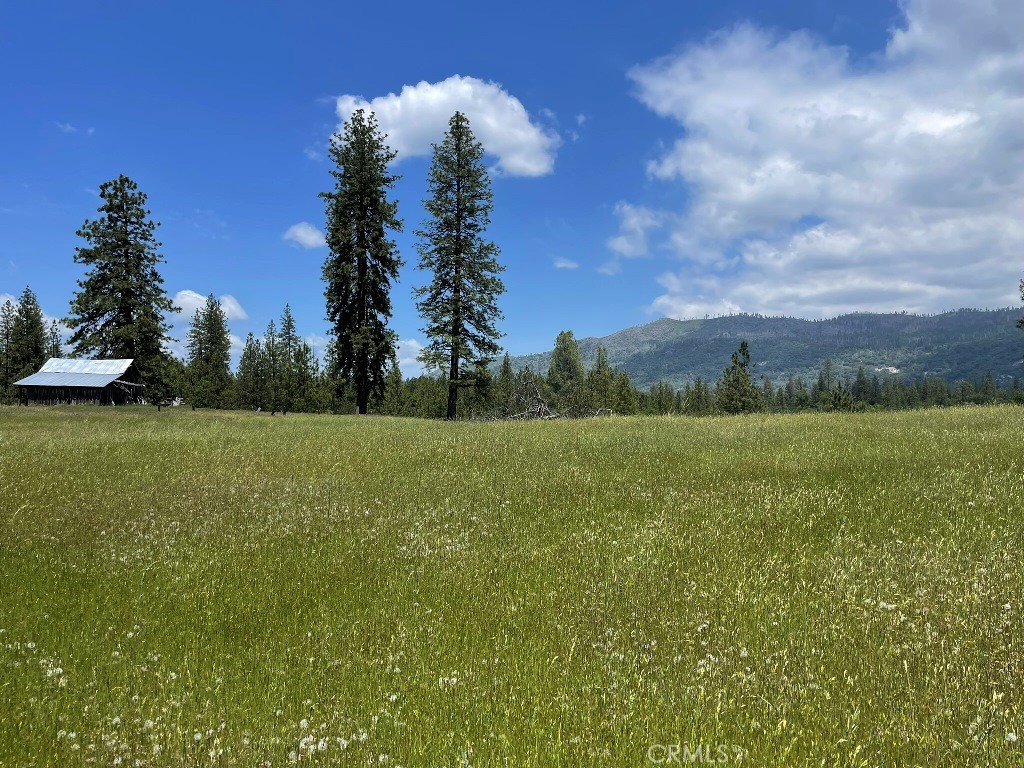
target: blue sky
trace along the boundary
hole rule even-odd
[[[485,145],[494,175],[495,210],[491,232],[506,265],[504,344],[515,354],[547,349],[560,329],[596,336],[668,315],[682,318],[741,311],[820,317],[858,310],[935,312],[964,306],[1010,306],[1024,266],[1024,5],[1017,0],[917,0],[850,3],[792,2],[648,3],[604,10],[589,3],[452,3],[362,4],[352,12],[337,3],[208,3],[7,3],[0,12],[0,146],[0,294],[17,295],[28,283],[49,315],[63,316],[82,271],[72,260],[79,225],[96,214],[98,184],[125,172],[147,193],[167,262],[162,269],[170,295],[223,295],[234,335],[259,332],[290,303],[302,333],[320,343],[326,330],[320,268],[326,251],[316,243],[325,216],[317,194],[331,186],[323,149],[350,109],[370,105],[399,152],[397,196],[406,229],[397,239],[407,265],[393,294],[405,373],[423,336],[410,291],[427,279],[417,272],[413,230],[422,222],[429,143],[440,140],[447,114],[462,109]],[[179,338],[188,321],[175,318]]]

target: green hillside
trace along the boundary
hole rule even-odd
[[[1014,325],[1021,314],[1019,308],[994,310],[965,309],[933,316],[857,313],[819,321],[792,318],[745,315],[682,321],[664,318],[646,325],[629,328],[602,338],[588,337],[579,341],[585,363],[591,365],[599,345],[607,348],[612,363],[629,374],[637,385],[644,388],[662,379],[678,387],[698,377],[717,380],[742,339],[749,342],[757,375],[782,383],[792,375],[815,379],[825,358],[830,356],[841,376],[855,376],[858,366],[881,376],[897,373],[905,378],[939,376],[951,381],[980,378],[990,370],[1001,383],[1008,383],[1021,374],[1021,359],[1024,354],[1024,334]],[[546,373],[550,352],[513,358],[513,365]]]

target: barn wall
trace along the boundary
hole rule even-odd
[[[122,405],[127,403],[130,396],[122,390],[111,385],[104,388],[72,387],[41,387],[29,386],[19,387],[22,391],[20,401],[26,405],[111,405]]]

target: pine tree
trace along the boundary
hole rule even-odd
[[[261,407],[270,410],[273,416],[280,408],[281,369],[282,363],[278,335],[275,322],[271,320],[264,335],[262,363],[264,378],[264,388],[261,394]]]
[[[979,394],[982,402],[989,403],[996,401],[998,394],[998,389],[991,371],[986,371],[983,377],[979,390]]]
[[[732,356],[730,367],[724,370],[722,378],[718,385],[716,395],[718,408],[724,412],[732,414],[752,412],[761,409],[760,393],[752,382],[748,370],[750,363],[749,347],[746,341],[742,341],[740,347]]]
[[[60,331],[56,321],[52,319],[47,339],[47,348],[46,357],[51,358],[60,358],[62,355],[62,340]]]
[[[11,397],[10,386],[14,380],[14,374],[12,352],[12,342],[11,338],[16,314],[16,306],[10,300],[6,300],[0,310],[0,398],[7,400]]]
[[[510,413],[511,402],[515,389],[515,374],[513,370],[509,354],[505,352],[499,372],[495,382],[495,396],[506,416]]]
[[[710,388],[702,379],[698,376],[684,400],[684,411],[689,414],[694,415],[706,415],[712,413],[715,408],[715,400]]]
[[[235,384],[235,405],[240,408],[252,410],[261,407],[261,393],[264,387],[263,378],[262,359],[263,355],[261,342],[250,332],[247,336],[240,358]]]
[[[417,233],[419,239],[420,268],[432,274],[432,283],[416,290],[417,308],[427,324],[423,329],[429,341],[419,357],[426,366],[448,371],[448,393],[446,418],[455,419],[459,387],[472,386],[480,364],[488,364],[499,351],[496,323],[501,317],[496,301],[505,288],[498,275],[504,268],[496,261],[500,249],[484,237],[493,207],[490,179],[483,163],[483,147],[474,137],[466,116],[456,111],[441,144],[435,144],[428,182],[430,197],[423,203],[431,217]]]
[[[282,313],[280,329],[277,335],[279,359],[280,364],[279,369],[279,390],[280,408],[285,412],[296,410],[296,404],[299,399],[299,378],[301,374],[297,369],[298,365],[297,357],[302,343],[297,333],[295,321],[289,305],[286,304]]]
[[[332,374],[351,384],[355,394],[358,414],[366,414],[370,399],[381,394],[385,385],[388,367],[396,352],[397,335],[386,327],[392,311],[389,289],[403,263],[394,242],[388,239],[388,231],[401,232],[403,224],[397,215],[397,203],[387,197],[399,177],[388,172],[388,165],[397,155],[387,147],[373,114],[357,109],[339,134],[334,135],[329,152],[336,167],[330,171],[336,182],[335,191],[320,194],[326,201],[328,257],[323,268],[328,319],[335,344]]]
[[[675,392],[669,383],[660,381],[650,387],[648,394],[647,403],[647,411],[656,415],[666,415],[673,412],[675,401]]]
[[[583,409],[583,390],[586,374],[582,363],[579,345],[572,332],[567,330],[558,334],[550,361],[548,373],[548,383],[555,397],[555,408],[575,412]]]
[[[600,345],[597,350],[597,354],[595,363],[591,370],[587,373],[585,385],[590,406],[596,410],[615,410],[615,372],[610,366],[607,349]]]
[[[13,319],[9,345],[10,365],[14,381],[37,372],[47,358],[47,336],[42,312],[36,294],[27,286],[20,296]]]
[[[98,210],[102,215],[94,221],[86,221],[76,234],[87,242],[87,247],[76,247],[75,262],[90,268],[83,280],[77,281],[80,289],[72,300],[67,325],[74,330],[70,340],[76,355],[95,355],[101,358],[133,359],[147,386],[163,374],[168,356],[164,349],[170,327],[164,318],[165,313],[178,311],[166,294],[157,266],[163,259],[158,250],[162,245],[153,238],[157,224],[149,220],[150,211],[146,210],[146,196],[131,179],[121,174],[117,179],[103,183],[100,187],[101,206]]]
[[[291,409],[298,412],[317,412],[321,410],[318,386],[320,377],[319,363],[309,343],[301,340],[293,351],[291,370],[292,392]]]
[[[400,368],[396,358],[390,366],[380,406],[380,414],[395,416],[403,415],[403,404],[405,388]]]
[[[232,386],[230,366],[230,337],[225,313],[216,297],[212,293],[194,315],[187,337],[187,374],[189,386],[189,400],[193,406],[217,408],[228,407]]]
[[[639,412],[640,407],[639,398],[639,393],[632,383],[629,376],[624,372],[620,372],[615,379],[615,411],[624,415],[633,415]]]

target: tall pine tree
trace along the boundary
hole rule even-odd
[[[428,181],[429,197],[423,203],[431,218],[416,233],[419,239],[420,268],[432,274],[432,283],[416,290],[417,308],[427,324],[423,329],[429,341],[419,357],[428,368],[439,368],[448,374],[447,419],[455,419],[459,387],[474,386],[476,373],[499,352],[497,323],[501,316],[496,299],[505,289],[498,275],[504,268],[496,261],[500,249],[484,237],[493,207],[490,179],[483,163],[483,146],[475,139],[466,116],[456,111],[441,144],[435,144]]]
[[[730,367],[724,370],[722,378],[718,385],[716,395],[718,408],[728,414],[746,413],[761,410],[761,394],[750,378],[749,369],[751,359],[747,342],[744,340],[737,351],[732,355]]]
[[[0,398],[7,399],[11,396],[9,389],[11,384],[14,380],[14,374],[12,354],[12,336],[16,311],[16,305],[8,299],[0,308]]]
[[[196,310],[187,338],[187,373],[190,401],[193,406],[200,407],[222,408],[229,406],[232,387],[232,378],[230,368],[230,336],[225,313],[216,297],[211,293],[203,306]]]
[[[615,405],[615,373],[610,364],[607,349],[603,346],[598,346],[595,364],[587,374],[586,379],[587,397],[591,407],[597,410],[613,410]]]
[[[240,358],[235,384],[235,405],[240,408],[254,410],[262,405],[261,394],[265,385],[265,378],[263,366],[263,353],[261,341],[250,332],[247,336]]]
[[[149,220],[150,212],[146,208],[146,196],[129,177],[122,175],[100,186],[100,218],[85,222],[77,233],[88,245],[76,247],[75,262],[90,268],[83,279],[78,281],[80,289],[72,300],[67,325],[74,330],[70,341],[76,355],[94,355],[101,358],[133,359],[148,387],[166,374],[168,357],[164,349],[170,327],[165,319],[165,313],[178,311],[167,295],[157,265],[163,261],[154,233],[158,224]]]
[[[367,414],[370,399],[383,394],[389,365],[396,353],[397,335],[386,326],[393,312],[389,292],[402,264],[395,242],[389,239],[387,233],[401,231],[402,223],[397,214],[397,203],[387,198],[398,177],[388,172],[388,165],[397,155],[387,147],[372,113],[356,110],[341,133],[331,138],[330,155],[335,167],[330,171],[336,182],[334,191],[320,194],[326,201],[327,230],[326,239],[330,252],[323,268],[327,314],[334,340],[333,370],[329,372],[340,378],[354,390],[358,414]]]
[[[280,407],[285,412],[297,410],[297,404],[300,398],[299,389],[300,372],[298,370],[297,357],[302,343],[297,333],[295,320],[289,305],[286,304],[282,314],[280,328],[277,338],[280,364]]]
[[[10,368],[14,381],[37,372],[47,358],[47,336],[42,312],[36,296],[27,285],[20,297],[14,314],[9,343]]]
[[[56,320],[51,320],[51,324],[48,332],[47,341],[47,350],[46,357],[51,358],[60,358],[62,355],[62,337],[58,326]]]

